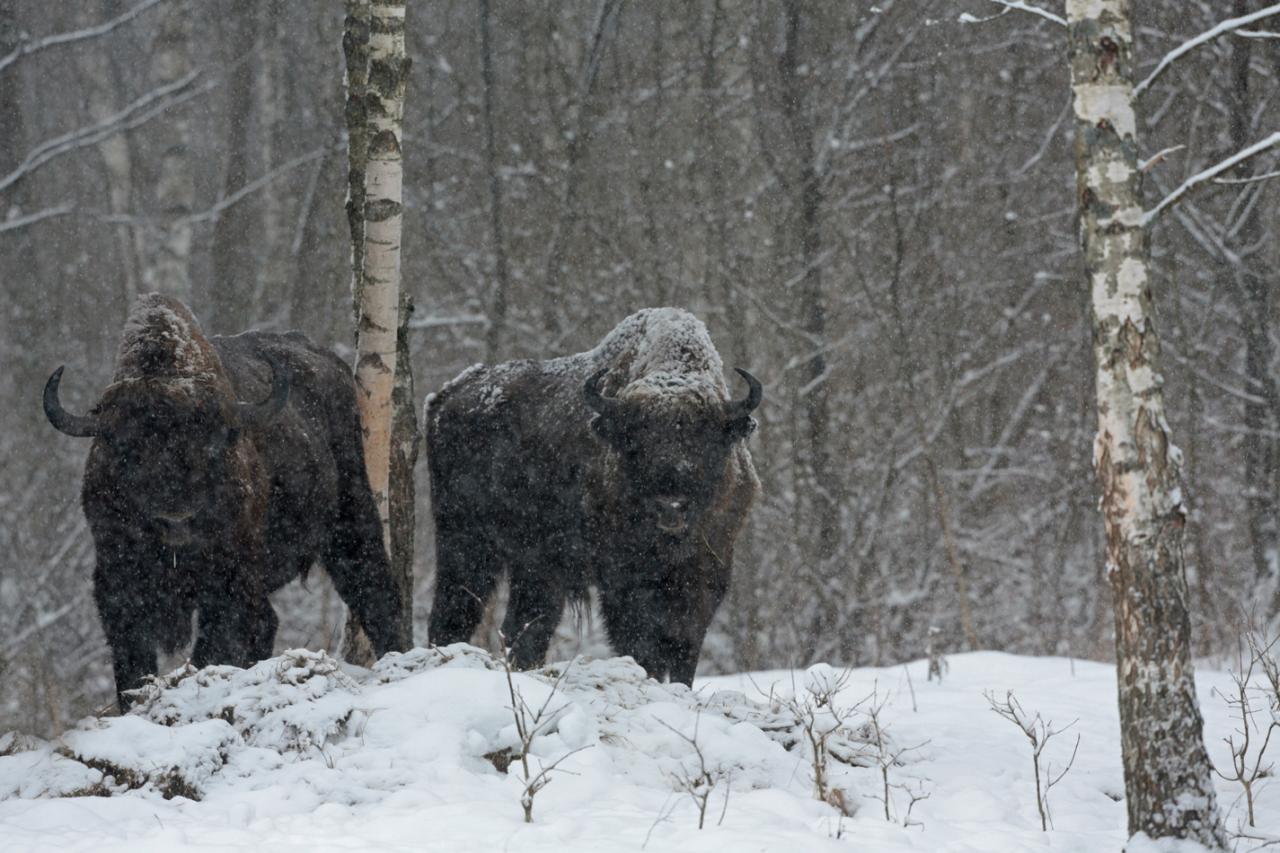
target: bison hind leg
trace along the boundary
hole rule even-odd
[[[428,626],[429,642],[438,646],[469,641],[482,618],[485,605],[495,589],[502,568],[487,536],[449,531],[446,521],[437,534],[437,566],[433,604]]]
[[[514,662],[521,670],[543,666],[552,637],[562,618],[566,600],[564,587],[551,564],[543,563],[539,565],[513,568],[510,586],[510,597],[502,631]]]

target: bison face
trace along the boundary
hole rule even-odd
[[[95,445],[96,463],[103,466],[117,494],[113,496],[143,531],[172,547],[195,545],[219,533],[217,506],[225,502],[232,479],[232,457],[240,429],[227,423],[216,409],[179,403],[157,395],[149,395],[142,399],[105,399],[97,409],[99,428]]]
[[[604,372],[591,376],[583,390],[589,407],[596,412],[591,424],[595,434],[617,454],[622,481],[615,485],[633,523],[671,539],[683,539],[697,524],[714,499],[734,443],[747,437],[756,425],[750,414],[759,403],[762,395],[760,383],[745,370],[738,370],[751,387],[747,399],[710,408],[683,395],[665,395],[623,400],[601,396],[597,385]]]
[[[234,470],[236,445],[242,429],[262,428],[271,422],[288,404],[290,377],[284,364],[268,354],[272,377],[270,397],[259,403],[240,402],[209,389],[195,390],[188,384],[148,379],[114,384],[89,415],[75,415],[62,408],[58,391],[63,368],[57,368],[46,384],[43,397],[44,413],[55,428],[71,436],[95,438],[88,465],[96,470],[95,487],[109,491],[100,497],[121,510],[141,531],[175,547],[197,544],[222,534],[221,526],[215,519],[228,517],[219,509],[235,497]]]

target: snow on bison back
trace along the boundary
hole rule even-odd
[[[624,319],[591,351],[547,361],[524,360],[470,368],[428,400],[425,414],[437,551],[436,593],[429,625],[430,640],[439,646],[469,639],[503,570],[509,571],[511,594],[503,629],[519,667],[540,666],[567,599],[582,599],[591,583],[597,585],[607,634],[617,653],[632,656],[653,677],[691,683],[707,626],[729,587],[734,543],[760,486],[746,444],[762,394],[760,382],[738,367],[749,389],[744,399],[730,400],[720,359],[701,320],[676,308],[644,309]]]

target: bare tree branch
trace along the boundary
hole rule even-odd
[[[1275,132],[1269,136],[1189,178],[1167,196],[1154,208],[1142,215],[1140,223],[1143,227],[1149,227],[1167,210],[1174,205],[1193,188],[1210,180],[1241,163],[1280,144],[1280,132]]]
[[[1143,93],[1166,68],[1179,58],[1197,47],[1220,36],[1262,19],[1280,14],[1280,4],[1274,4],[1261,10],[1245,15],[1224,20],[1215,26],[1195,37],[1183,43],[1163,57],[1152,72],[1134,88],[1135,98]]]
[[[32,41],[23,38],[14,49],[0,59],[0,72],[21,58],[48,48],[69,44],[106,34],[166,0],[144,0],[132,8],[101,24],[73,31],[48,36]]]
[[[1022,0],[989,0],[987,1],[1004,7],[1003,11],[989,18],[979,18],[967,13],[962,14],[959,19],[961,23],[983,23],[1002,16],[1012,10],[1027,12],[1038,16],[1062,26],[1067,26],[1067,21],[1062,17],[1046,10],[1027,3]]]
[[[1226,185],[1237,185],[1254,183],[1275,178],[1280,176],[1280,171],[1274,171],[1266,173],[1242,178],[1214,178],[1212,183]]]
[[[195,70],[170,84],[153,89],[114,114],[95,124],[80,128],[45,141],[32,150],[14,170],[0,178],[0,190],[6,189],[31,172],[57,157],[70,152],[99,142],[117,133],[136,127],[158,114],[212,88],[216,84],[213,80],[196,90],[188,91],[201,72]]]
[[[70,213],[75,208],[69,201],[58,205],[15,217],[6,221],[0,222],[0,233],[17,230],[34,224],[47,219]]]

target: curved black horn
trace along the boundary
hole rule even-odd
[[[745,399],[728,403],[729,420],[747,416],[759,406],[762,400],[763,392],[762,383],[746,370],[741,368],[735,368],[736,372],[746,381],[749,387],[748,393]]]
[[[604,368],[591,375],[585,382],[583,390],[584,398],[587,405],[591,410],[605,416],[616,413],[622,405],[620,401],[613,397],[604,397],[599,387],[600,380],[608,373],[609,368]]]
[[[98,433],[98,422],[95,417],[75,415],[68,412],[62,407],[59,398],[59,383],[66,366],[61,366],[55,370],[46,383],[43,393],[43,407],[45,415],[54,428],[68,435],[76,437],[95,437]]]
[[[263,358],[270,364],[272,372],[271,392],[267,399],[258,403],[236,402],[237,426],[252,428],[266,425],[284,408],[289,399],[291,382],[287,366],[274,355],[264,353]]]

